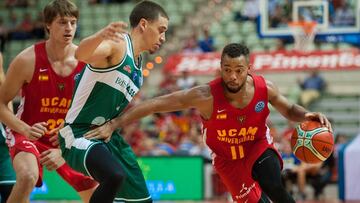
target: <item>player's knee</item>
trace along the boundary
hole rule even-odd
[[[284,188],[282,184],[280,183],[282,182],[261,181],[263,182],[260,182],[261,187],[267,194],[272,193],[270,194],[275,193],[278,191],[280,191],[284,190]]]
[[[38,179],[38,174],[30,171],[19,171],[21,172],[17,172],[16,177],[16,183],[20,186],[25,189],[27,188],[31,190],[32,190],[33,186],[34,188]]]
[[[114,181],[115,182],[119,184],[119,185],[123,185],[122,184],[125,180],[126,179],[126,175],[121,171],[117,170],[113,177]]]
[[[112,185],[112,187],[117,187],[115,188],[121,187],[121,186],[125,180],[126,179],[126,175],[121,171],[119,170],[117,170],[114,172],[110,174],[112,175],[108,176],[107,181],[108,184]]]

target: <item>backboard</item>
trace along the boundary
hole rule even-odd
[[[287,23],[294,21],[315,21],[317,24],[316,39],[332,42],[354,40],[360,40],[360,1],[356,0],[260,0],[259,33],[260,37],[275,37],[286,38],[291,37],[291,30]]]

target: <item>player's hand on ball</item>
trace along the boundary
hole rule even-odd
[[[121,21],[117,21],[119,22],[113,22],[109,24],[109,25],[102,29],[96,34],[100,35],[104,40],[111,40],[115,42],[119,42],[124,39],[122,34],[127,33],[126,27],[127,29],[127,24]]]
[[[103,140],[106,142],[110,141],[111,137],[112,134],[115,129],[112,127],[111,122],[111,121],[104,123],[103,125],[96,128],[87,132],[84,136],[85,138],[90,140],[93,139]]]
[[[315,120],[319,121],[322,125],[328,128],[330,132],[333,132],[331,124],[324,114],[323,114],[319,112],[309,112],[305,114],[305,119],[308,120]]]

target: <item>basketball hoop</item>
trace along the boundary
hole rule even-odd
[[[294,49],[298,51],[302,51],[306,52],[307,51],[311,51],[312,46],[314,41],[314,38],[316,33],[317,23],[313,21],[295,21],[288,23],[288,27],[289,26],[293,36],[295,44],[294,45]]]

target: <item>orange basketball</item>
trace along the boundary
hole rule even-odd
[[[297,158],[307,163],[316,163],[325,161],[331,154],[333,150],[334,142],[333,134],[329,130],[328,128],[321,126],[320,122],[314,121],[306,121],[299,124],[294,131],[291,138],[291,145],[293,152]]]

